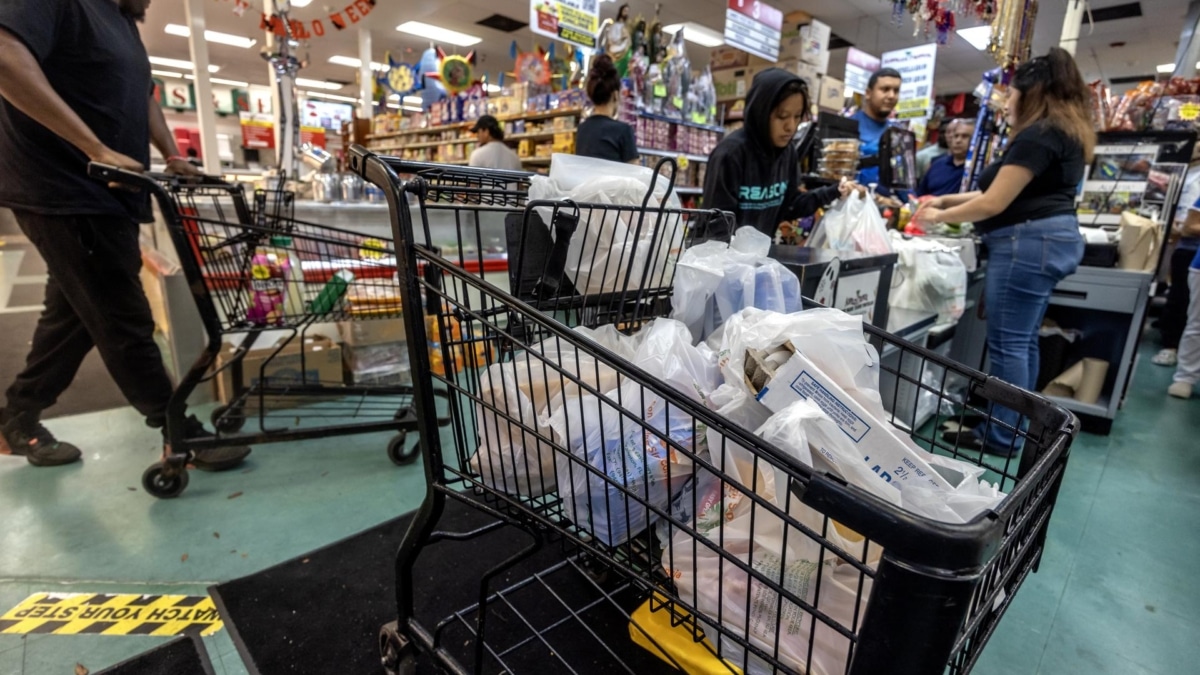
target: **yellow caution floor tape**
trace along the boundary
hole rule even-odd
[[[79,634],[173,636],[197,632],[204,636],[214,635],[223,625],[211,598],[207,596],[74,593],[42,593],[33,594],[0,616],[0,634],[44,634],[75,635]]]

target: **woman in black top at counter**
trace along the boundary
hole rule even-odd
[[[587,78],[586,91],[595,108],[592,114],[582,122],[576,133],[576,155],[597,158],[616,162],[629,163],[639,161],[639,155],[632,126],[615,119],[619,105],[621,84],[619,76],[610,56],[602,54],[594,59]]]
[[[704,207],[732,212],[735,217],[734,228],[749,225],[774,238],[780,223],[811,216],[819,209],[850,193],[856,186],[846,182],[805,192],[798,191],[799,156],[792,141],[800,123],[810,117],[810,100],[805,80],[785,70],[773,67],[756,75],[746,99],[743,128],[728,134],[718,145],[709,158],[703,193]],[[702,237],[712,239],[723,238],[731,234],[711,228]]]
[[[1035,388],[1039,366],[1038,332],[1055,285],[1077,269],[1085,250],[1075,210],[1075,196],[1095,144],[1088,90],[1072,57],[1061,48],[1052,48],[1047,55],[1035,58],[1017,67],[1010,89],[1007,112],[1013,135],[1002,160],[986,168],[980,178],[981,192],[935,198],[916,217],[927,222],[973,222],[990,252],[985,294],[988,316],[987,339],[992,375],[1027,390]],[[997,421],[968,432],[944,434],[947,442],[1001,456],[1011,456],[1022,449],[1015,430],[1020,420],[1015,412],[999,407],[992,413]]]

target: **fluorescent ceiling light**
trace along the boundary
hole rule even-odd
[[[150,56],[149,60],[151,64],[161,66],[181,69],[183,70],[194,71],[194,66],[192,62],[188,61],[160,57]],[[210,73],[214,73],[219,71],[220,67],[215,65],[211,65],[207,66]]]
[[[247,82],[218,78],[210,78],[209,81],[214,84],[219,84],[233,86],[248,87],[251,85]],[[193,74],[187,74],[183,76],[190,80],[194,80],[195,78]]]
[[[169,71],[157,70],[151,70],[152,74],[164,77],[179,78],[184,78],[183,74]]]
[[[1158,73],[1173,73],[1175,69],[1175,64],[1171,63],[1166,64],[1162,64],[1155,67]]]
[[[293,7],[303,8],[311,4],[312,0],[291,0],[290,4],[292,8]]]
[[[688,41],[704,47],[713,48],[724,44],[724,39],[723,35],[713,30],[694,22],[688,22],[684,23],[668,25],[663,28],[664,33],[675,33],[679,30],[684,30],[684,38]]]
[[[423,100],[418,96],[405,96],[402,103],[419,106],[423,104]]]
[[[358,99],[350,97],[319,92],[302,92],[301,95],[305,97],[326,99],[351,103],[357,103]]]
[[[982,51],[987,49],[991,40],[991,27],[986,25],[957,30],[958,35],[976,49]]]
[[[257,40],[250,38],[214,31],[206,30],[204,34],[206,41],[242,48],[249,48],[256,44]],[[167,24],[164,30],[167,34],[184,37],[190,37],[191,31],[189,27],[176,24]]]
[[[299,86],[321,89],[332,90],[339,90],[343,88],[342,84],[335,83],[326,81],[303,78],[296,78],[295,83]]]
[[[434,42],[445,42],[453,45],[465,47],[480,43],[482,38],[416,21],[409,21],[395,27],[397,31],[428,39]]]
[[[347,66],[355,68],[360,68],[362,63],[360,59],[352,57],[336,55],[329,58],[328,62],[333,64]],[[372,61],[370,66],[373,70],[381,72],[387,71],[391,68],[386,64]]]

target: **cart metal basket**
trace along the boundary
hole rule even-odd
[[[176,385],[167,412],[167,449],[162,460],[146,470],[142,486],[155,497],[177,497],[188,484],[187,466],[196,452],[207,448],[302,440],[349,434],[396,431],[386,450],[395,464],[415,462],[418,449],[406,440],[407,432],[417,429],[410,376],[401,366],[364,369],[364,376],[348,383],[333,352],[320,353],[329,342],[309,343],[316,325],[400,318],[403,309],[395,278],[395,256],[392,241],[295,219],[293,194],[278,187],[248,196],[242,187],[211,178],[187,178],[162,174],[138,174],[94,164],[89,168],[92,177],[150,192],[158,205],[206,334],[205,348]],[[225,402],[211,413],[216,436],[190,440],[181,433],[188,398],[197,387],[219,377]],[[407,349],[392,349],[393,354],[374,354],[374,361],[407,357]],[[246,356],[255,353],[257,367],[245,368]],[[250,419],[257,422],[253,431],[241,432]],[[323,357],[325,369],[316,367]]]
[[[426,345],[419,314],[407,312],[415,392],[428,492],[397,554],[397,620],[381,630],[380,648],[388,673],[416,673],[418,664],[451,673],[768,672],[866,675],[969,673],[1028,573],[1036,569],[1078,421],[1039,395],[1020,390],[867,325],[864,331],[878,350],[899,351],[891,400],[921,397],[961,423],[974,414],[992,425],[991,406],[1002,405],[1021,413],[1018,454],[1004,460],[946,446],[930,424],[910,433],[923,447],[982,467],[1007,495],[1000,504],[965,524],[947,524],[911,514],[831,474],[815,470],[648,372],[585,329],[609,326],[626,335],[669,313],[675,261],[689,234],[726,214],[672,208],[650,194],[635,207],[527,200],[528,177],[451,167],[419,166],[354,148],[352,168],[386,191],[391,209],[405,307],[423,306],[436,330]],[[452,569],[432,583],[478,586],[478,602],[427,616],[415,612],[414,563],[424,548],[481,537],[506,527],[525,536],[527,548],[499,556],[488,572],[465,579]],[[498,218],[515,226],[507,281],[468,271],[463,252],[484,250],[481,231]],[[686,655],[652,627],[634,622],[628,630],[658,651],[658,658],[598,625],[629,624],[635,608],[643,603],[688,637]],[[466,533],[438,530],[448,499],[490,515],[493,524]],[[745,518],[783,541],[782,554],[734,532],[731,522]],[[449,395],[450,428],[426,422],[440,390]],[[548,553],[551,561],[535,572],[513,579],[513,571]],[[748,450],[750,461],[729,463],[725,451],[733,446]],[[554,403],[579,412],[554,418]],[[888,420],[907,435],[912,420]],[[440,236],[452,239],[451,253],[435,245]],[[434,369],[432,355],[454,368]],[[951,381],[966,381],[966,390],[952,390]],[[770,476],[777,500],[766,498]]]

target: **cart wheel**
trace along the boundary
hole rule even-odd
[[[398,622],[392,622],[382,627],[379,636],[379,642],[382,665],[387,675],[416,675],[416,658],[408,640],[398,632]]]
[[[213,410],[211,417],[211,421],[214,427],[218,432],[225,433],[236,433],[242,429],[246,420],[244,410],[240,407],[232,408],[229,406],[223,405]]]
[[[171,475],[163,462],[150,466],[142,475],[142,485],[147,492],[155,497],[165,499],[178,497],[187,487],[189,478],[186,468],[180,468]]]
[[[389,459],[398,466],[404,466],[413,463],[419,457],[420,451],[420,442],[415,443],[411,449],[406,448],[406,442],[407,432],[401,432],[392,438],[388,445],[387,452]]]

